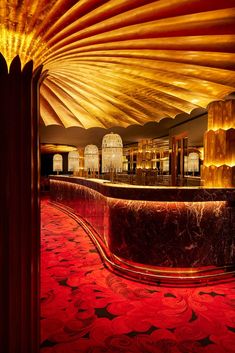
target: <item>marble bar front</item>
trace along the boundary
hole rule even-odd
[[[222,280],[234,275],[235,265],[235,188],[165,187],[150,187],[116,184],[100,179],[89,179],[64,176],[50,176],[50,189],[51,199],[57,206],[61,207],[85,222],[87,228],[107,266],[125,276],[130,276],[142,281],[152,281],[160,283],[199,283],[207,281]]]

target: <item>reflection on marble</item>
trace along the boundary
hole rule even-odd
[[[194,202],[164,202],[132,201],[113,199],[108,199],[109,217],[109,232],[108,245],[112,253],[122,258],[131,260],[135,262],[157,266],[170,267],[197,267],[213,265],[220,266],[233,263],[235,258],[231,252],[231,244],[234,240],[231,232],[230,215],[231,211],[224,201]]]
[[[181,187],[149,186],[141,186],[125,184],[114,184],[106,180],[98,179],[91,179],[61,176],[51,176],[50,179],[53,180],[67,181],[67,182],[85,186],[102,194],[103,196],[121,199],[151,201],[196,201],[231,201],[235,202],[235,188],[213,188],[191,187]]]
[[[235,209],[234,205],[235,189],[210,189],[192,188],[188,189],[178,188],[130,188],[112,185],[80,178],[50,177],[51,198],[55,201],[61,203],[86,220],[93,228],[99,241],[113,254],[113,261],[141,266],[146,269],[150,268],[165,271],[172,275],[175,271],[188,273],[193,270],[193,277],[197,270],[215,269],[225,266],[232,267],[235,262]],[[158,195],[159,199],[153,200],[153,194]],[[131,191],[136,191],[135,200]],[[188,201],[191,196],[192,201]],[[143,201],[144,196],[147,200]]]
[[[53,200],[64,205],[65,205],[71,209],[71,211],[85,219],[94,229],[103,242],[107,245],[108,225],[109,215],[109,211],[107,203],[107,198],[100,193],[92,189],[85,186],[73,183],[69,183],[64,181],[50,180],[50,191],[52,199]]]

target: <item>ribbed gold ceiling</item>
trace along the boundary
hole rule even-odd
[[[235,0],[161,0],[157,1],[145,0],[79,0],[1,0],[0,11],[0,34],[1,42],[0,49],[9,64],[15,55],[19,54],[23,65],[30,59],[34,60],[35,65],[44,64],[44,70],[48,70],[48,74],[41,87],[41,116],[45,125],[56,124],[65,126],[94,127],[128,126],[134,124],[144,124],[149,121],[158,121],[166,117],[172,118],[181,113],[189,113],[196,108],[206,108],[211,101],[222,98],[235,90]]]

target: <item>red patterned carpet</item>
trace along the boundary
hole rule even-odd
[[[235,282],[231,283],[197,288],[181,288],[177,289],[140,284],[120,277],[108,271],[104,266],[94,246],[82,228],[72,219],[46,202],[42,200],[42,219],[41,298],[41,353],[167,353],[235,353]]]

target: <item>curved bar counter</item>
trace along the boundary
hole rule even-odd
[[[61,207],[82,219],[105,261],[107,266],[127,276],[131,276],[139,280],[152,281],[160,283],[199,283],[212,280],[223,279],[234,274],[235,266],[235,189],[208,188],[162,187],[149,187],[117,184],[113,184],[105,180],[80,178],[61,176],[50,176],[50,191],[52,200]]]

